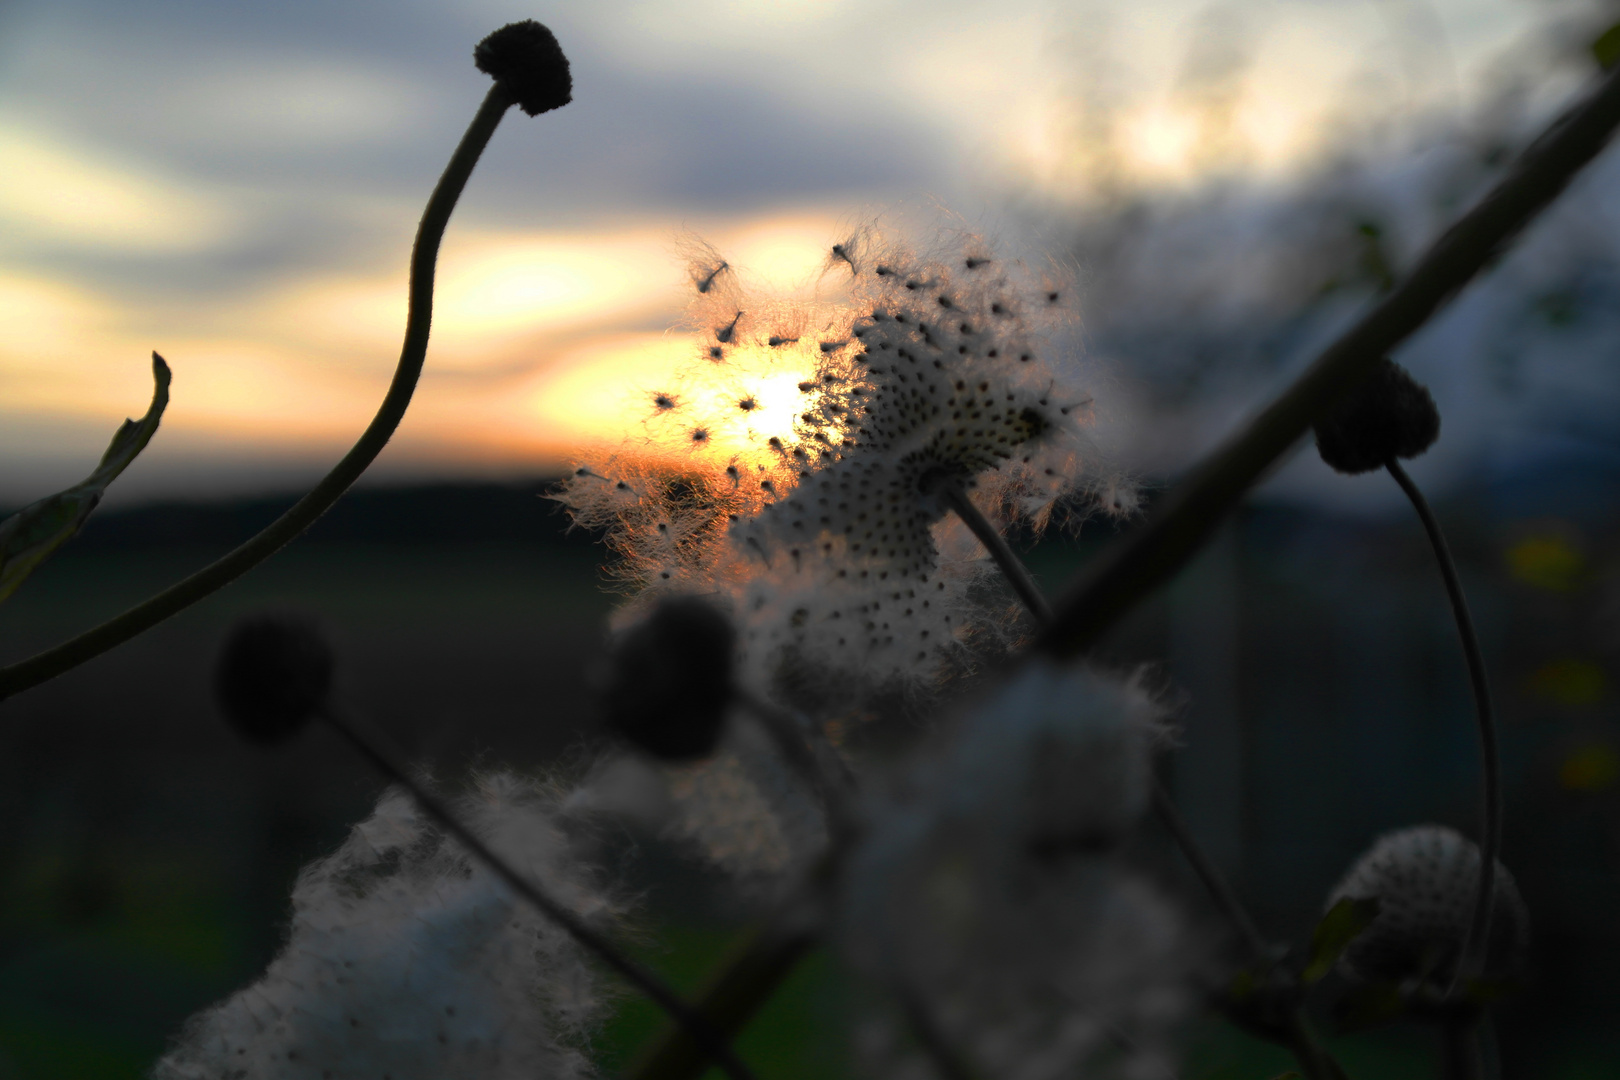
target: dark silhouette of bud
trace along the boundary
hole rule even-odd
[[[270,745],[292,738],[323,708],[331,686],[334,658],[331,649],[311,623],[293,615],[258,615],[241,620],[230,630],[215,666],[215,693],[221,710],[233,729],[250,742]]]
[[[729,619],[711,604],[695,597],[682,597],[661,601],[649,616],[620,636],[610,651],[603,701],[607,726],[649,755],[666,760],[687,760],[709,756],[719,742],[731,697],[735,634]]]
[[[552,32],[545,26],[532,19],[506,25],[487,36],[475,48],[474,57],[477,68],[490,76],[510,93],[523,111],[532,116],[561,107],[571,101],[572,82],[569,63]]]
[[[1386,357],[1367,379],[1314,426],[1319,455],[1333,470],[1353,475],[1378,469],[1395,458],[1412,458],[1424,452],[1438,437],[1441,420],[1430,392],[1404,369]]]

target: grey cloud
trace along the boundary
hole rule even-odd
[[[234,241],[205,257],[156,257],[41,250],[38,260],[92,280],[180,290],[229,291],[301,266],[366,263],[414,226],[414,212],[393,223],[359,210],[369,199],[411,205],[424,198],[486,84],[470,63],[471,47],[484,30],[463,13],[387,3],[228,5],[180,1],[135,5],[87,2],[25,5],[13,15],[0,92],[12,110],[95,145],[153,163],[223,197],[243,219]],[[557,23],[574,63],[576,103],[536,121],[513,115],[481,165],[460,215],[487,225],[584,224],[624,215],[747,212],[794,200],[863,199],[938,185],[942,156],[933,133],[874,110],[859,117],[828,115],[694,65],[690,77],[649,77],[623,68],[608,50],[562,20]],[[348,66],[357,95],[372,99],[398,88],[403,103],[379,115],[377,130],[341,134],[351,115],[302,143],[292,123],[276,124],[272,102],[233,116],[230,97],[248,93],[258,75],[305,72],[340,87]],[[306,93],[288,109],[312,109]]]

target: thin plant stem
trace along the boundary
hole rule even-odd
[[[959,485],[946,483],[941,494],[947,505],[964,523],[985,548],[1002,573],[1005,580],[1042,627],[1051,624],[1053,614],[1051,607],[1025,566],[1012,550],[998,530],[988,520]]]
[[[1211,860],[1198,844],[1159,780],[1155,777],[1152,789],[1152,803],[1156,812],[1206,888],[1261,966],[1269,966],[1273,961],[1270,948],[1234,892]],[[1045,627],[1051,620],[1051,611],[1018,557],[959,488],[949,488],[948,502],[984,545],[1039,625]]]
[[[1178,847],[1226,918],[1232,925],[1260,967],[1269,967],[1275,960],[1271,949],[1231,887],[1214,863],[1200,847],[1161,782],[1155,776],[1152,788],[1152,802],[1155,812],[1170,833]]]
[[[744,931],[718,965],[709,983],[697,997],[694,1008],[713,1031],[729,1038],[742,1029],[785,981],[803,957],[815,946],[816,934],[796,919]],[[697,1080],[708,1066],[708,1057],[683,1025],[671,1024],[655,1037],[625,1073],[627,1080]]]
[[[816,731],[790,711],[781,708],[755,694],[739,688],[737,700],[759,720],[788,764],[812,789],[822,804],[832,841],[836,847],[844,846],[853,838],[857,828],[857,817],[852,796],[852,778],[835,752]]]
[[[1268,972],[1275,966],[1276,957],[1228,882],[1197,842],[1160,781],[1155,776],[1152,787],[1152,802],[1156,813],[1224,915],[1230,921],[1253,956],[1257,971]],[[959,489],[952,489],[957,498],[949,503],[981,540],[1040,626],[1049,626],[1052,613],[1016,554]],[[1344,1080],[1344,1071],[1316,1036],[1300,1004],[1295,1003],[1288,1007],[1285,1042],[1311,1080]],[[947,1080],[959,1080],[943,1068]],[[966,512],[957,505],[965,504]]]
[[[1287,1019],[1288,1035],[1288,1047],[1294,1055],[1310,1080],[1348,1080],[1344,1069],[1322,1044],[1303,1009],[1297,1005],[1289,1011]]]
[[[1170,579],[1209,538],[1252,485],[1296,443],[1314,421],[1499,256],[1516,235],[1603,149],[1620,121],[1620,67],[1603,77],[1594,90],[1555,120],[1517,159],[1491,191],[1429,247],[1408,275],[1322,353],[1298,379],[1160,500],[1142,524],[1091,560],[1057,603],[1054,620],[1036,643],[1036,651],[1063,658],[1083,653],[1145,596]]]
[[[1503,808],[1499,740],[1488,676],[1474,625],[1452,555],[1436,517],[1417,485],[1394,458],[1386,463],[1386,469],[1411,501],[1431,544],[1445,584],[1470,677],[1477,718],[1481,752],[1483,838],[1480,870],[1475,902],[1449,990],[1454,993],[1461,980],[1479,974],[1486,962],[1495,895],[1495,868],[1501,845]]]
[[[908,1025],[917,1041],[934,1066],[942,1080],[981,1080],[981,1073],[969,1064],[962,1052],[952,1045],[937,1017],[921,994],[912,987],[902,984],[893,989],[900,1004]]]
[[[1156,813],[1203,884],[1252,955],[1258,971],[1264,972],[1274,967],[1277,958],[1227,881],[1197,842],[1160,781],[1155,777],[1152,789],[1152,802]],[[1300,1006],[1296,1004],[1288,1010],[1286,1043],[1311,1080],[1343,1080],[1345,1075],[1342,1068],[1321,1043]]]
[[[1481,1045],[1479,1016],[1475,1014],[1454,1016],[1441,1023],[1439,1031],[1441,1043],[1441,1080],[1482,1080],[1485,1074]]]
[[[1308,371],[1162,501],[1145,523],[1094,561],[1067,591],[1032,653],[1066,657],[1085,652],[1122,616],[1172,575],[1199,549],[1250,486],[1301,437],[1317,416],[1396,345],[1418,329],[1512,240],[1606,144],[1620,120],[1620,72],[1619,68],[1537,137],[1487,196],[1428,249],[1415,270],[1314,362]],[[771,994],[803,953],[755,942],[722,963],[713,983],[747,999]],[[631,1072],[633,1080],[692,1080],[696,1072],[650,1067]],[[736,1031],[759,1003],[748,999],[748,1008],[734,1024],[715,1021],[722,1031]],[[654,1063],[671,1059],[658,1053],[679,1039],[668,1035],[654,1049]],[[699,1008],[714,1020],[706,996]]]
[[[792,972],[801,958],[815,945],[818,934],[800,905],[793,905],[773,923],[747,930],[737,938],[706,988],[699,994],[695,1009],[714,1029],[730,1037],[742,1029]],[[816,791],[827,814],[832,846],[808,877],[807,891],[823,891],[836,869],[837,856],[854,835],[859,825],[852,799],[853,776],[819,731],[802,724],[794,715],[745,690],[737,690],[739,703],[757,717],[788,763]],[[682,1027],[669,1024],[648,1046],[625,1073],[629,1080],[696,1080],[707,1066],[707,1058]]]
[[[422,809],[516,893],[659,1005],[732,1080],[754,1080],[753,1073],[734,1053],[726,1039],[658,977],[618,950],[611,942],[501,858],[454,813],[408,771],[401,756],[379,732],[364,729],[358,722],[326,708],[319,714],[322,720],[388,779],[404,788]]]
[[[499,82],[490,89],[433,190],[420,221],[410,263],[409,305],[401,357],[377,414],[348,453],[312,490],[269,526],[225,556],[168,589],[92,629],[32,657],[0,669],[0,701],[41,684],[125,642],[234,581],[301,535],[346,492],[385,447],[407,410],[424,363],[431,325],[436,258],[448,221],[474,167],[513,99]]]

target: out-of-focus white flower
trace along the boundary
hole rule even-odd
[[[767,686],[785,660],[873,680],[930,677],[981,615],[967,591],[981,570],[982,553],[944,508],[944,486],[963,486],[993,521],[1044,524],[1065,495],[1118,511],[1131,508],[1129,489],[1105,468],[1088,434],[1092,402],[1060,337],[1073,309],[1070,285],[994,255],[976,238],[957,239],[926,255],[868,230],[836,248],[823,282],[839,296],[798,303],[751,296],[738,283],[735,270],[707,248],[698,249],[692,277],[698,288],[692,322],[702,337],[690,366],[667,386],[648,390],[647,443],[580,466],[560,496],[581,524],[606,528],[627,576],[642,588],[714,594],[731,599],[750,671]]]
[[[580,1047],[602,1004],[593,974],[574,940],[511,894],[496,878],[421,816],[407,796],[390,791],[336,852],[304,868],[295,887],[287,943],[260,980],[190,1020],[176,1045],[154,1069],[156,1080],[327,1080],[340,1077],[388,1077],[392,1080],[444,1080],[448,1077],[577,1080],[594,1074]],[[460,809],[472,826],[514,866],[589,921],[604,922],[614,911],[570,852],[556,794],[509,776],[493,776]]]
[[[825,850],[829,835],[820,803],[798,774],[785,763],[758,725],[737,721],[718,755],[706,761],[665,766],[672,807],[662,829],[667,837],[692,848],[727,873],[746,898],[763,901],[779,900],[783,886],[797,885],[815,857]]]
[[[1342,899],[1376,899],[1380,908],[1374,921],[1346,947],[1339,960],[1340,970],[1351,979],[1399,982],[1420,977],[1448,983],[1457,964],[1477,896],[1481,859],[1479,847],[1452,828],[1431,824],[1396,830],[1381,837],[1356,862],[1329,895],[1328,908]],[[1493,874],[1494,907],[1485,973],[1494,976],[1511,975],[1526,961],[1529,943],[1529,913],[1508,870],[1498,861]]]
[[[883,985],[902,984],[924,1001],[964,1054],[995,1076],[1028,1080],[1077,1075],[1162,1075],[1168,1059],[1167,1036],[1186,1006],[1184,981],[1193,960],[1180,915],[1158,890],[1120,864],[1108,849],[1139,817],[1148,801],[1150,747],[1161,731],[1162,712],[1139,687],[1082,669],[1063,670],[1035,663],[974,712],[942,757],[925,767],[873,810],[871,832],[850,860],[839,918],[841,935],[851,961]]]

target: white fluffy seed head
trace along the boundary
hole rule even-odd
[[[1396,983],[1415,978],[1448,982],[1457,964],[1475,902],[1481,858],[1479,847],[1451,828],[1430,824],[1398,830],[1380,837],[1330,893],[1328,907],[1342,899],[1377,899],[1380,911],[1372,924],[1351,942],[1340,958],[1340,969],[1348,978]],[[1485,975],[1496,977],[1513,975],[1526,961],[1529,939],[1529,915],[1511,874],[1498,862],[1494,871],[1494,908]]]
[[[782,664],[804,663],[871,680],[931,679],[983,615],[968,590],[982,571],[981,552],[950,558],[959,528],[939,497],[943,485],[964,486],[993,522],[1044,525],[1061,501],[1123,513],[1135,504],[1126,482],[1106,468],[1089,437],[1092,395],[1077,383],[1074,358],[1062,339],[1073,312],[1072,286],[995,255],[976,237],[956,240],[929,256],[867,228],[836,246],[823,279],[839,296],[796,302],[752,295],[713,249],[694,247],[694,354],[685,369],[647,393],[647,442],[581,465],[559,496],[582,525],[605,528],[632,588],[717,594],[731,599],[746,656],[766,684]]]
[[[1085,668],[1031,662],[980,706],[959,734],[947,764],[949,795],[961,816],[989,823],[1040,852],[1106,846],[1130,829],[1149,803],[1152,746],[1166,735],[1165,710],[1143,687],[1139,677],[1123,679]]]
[[[745,898],[765,902],[780,900],[782,889],[799,884],[816,857],[826,849],[827,833],[819,803],[796,772],[788,767],[755,724],[735,721],[719,753],[708,760],[665,767],[671,805],[661,827],[667,837],[696,850],[698,854],[726,872]]]
[[[156,1080],[321,1080],[334,1077],[389,1077],[393,1080],[441,1080],[448,1076],[582,1080],[594,1073],[581,1048],[603,1005],[593,975],[578,945],[555,925],[534,912],[422,817],[405,796],[391,791],[337,851],[305,868],[296,883],[287,945],[257,982],[190,1020],[175,1047],[154,1068]],[[508,776],[489,777],[461,810],[492,846],[584,918],[600,924],[615,912],[573,857],[554,793]]]
[[[1147,801],[1148,758],[1163,715],[1137,686],[1088,671],[1032,665],[972,713],[943,754],[910,776],[871,809],[871,829],[849,861],[837,926],[851,963],[884,986],[901,983],[923,997],[966,1052],[993,1074],[1038,1080],[1065,1075],[1133,1075],[1165,1067],[1169,1033],[1185,1007],[1190,944],[1178,912],[1155,888],[1120,865],[1108,849],[1139,817]]]

